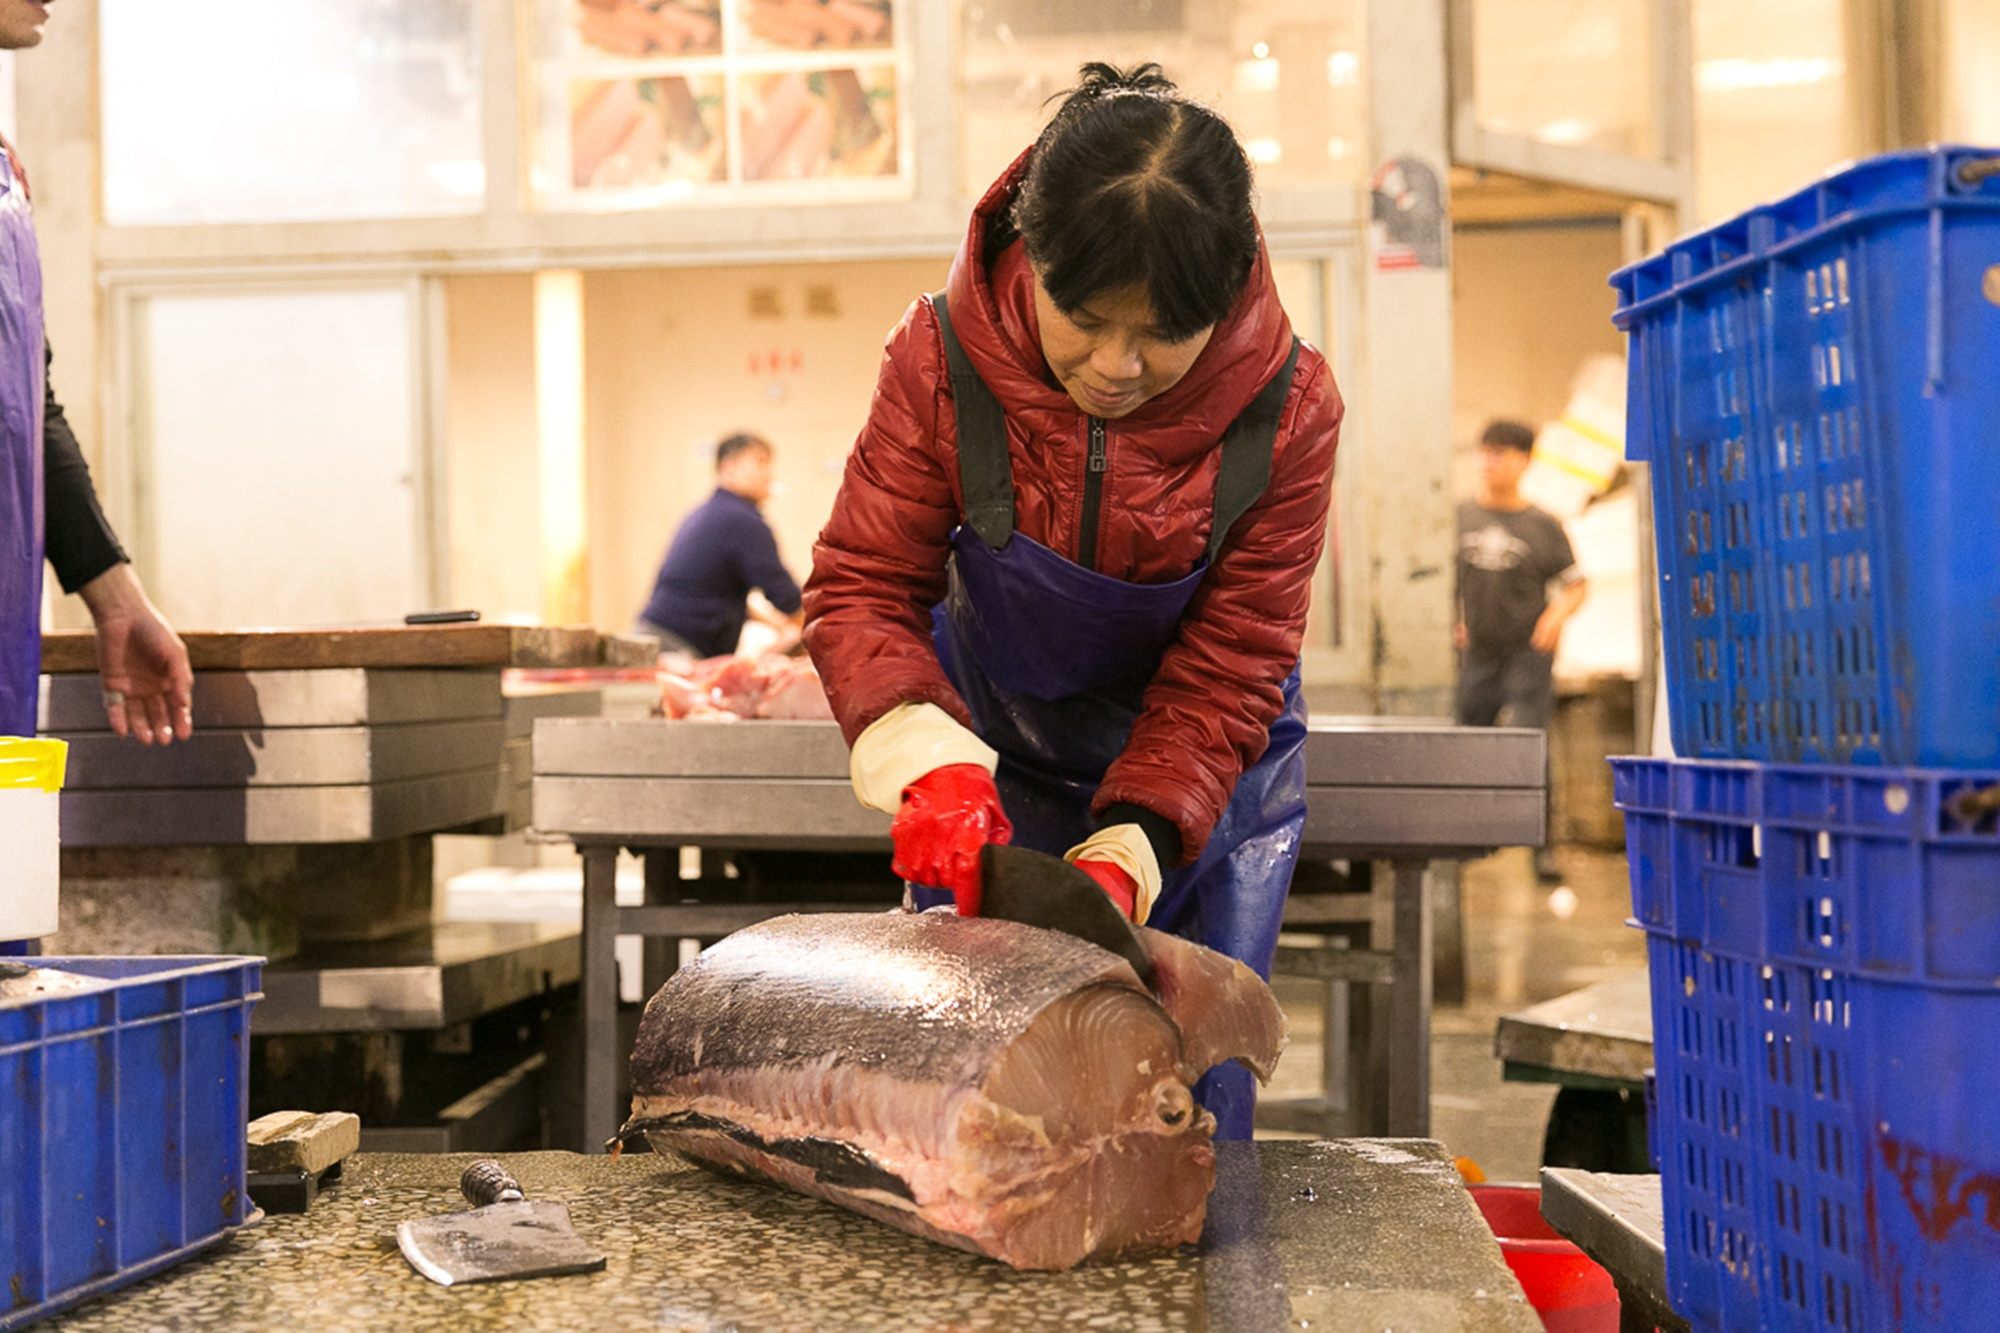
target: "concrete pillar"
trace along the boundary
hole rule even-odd
[[[1350,418],[1363,432],[1367,462],[1363,487],[1373,626],[1373,674],[1379,712],[1397,714],[1448,714],[1455,672],[1452,644],[1455,514],[1449,482],[1451,451],[1451,298],[1449,260],[1446,0],[1369,0],[1364,74],[1369,90],[1368,145],[1375,183],[1364,283],[1361,383],[1350,396]]]

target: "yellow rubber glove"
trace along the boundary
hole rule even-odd
[[[899,812],[906,787],[937,768],[960,764],[978,764],[990,774],[997,768],[998,753],[936,705],[926,702],[899,705],[870,725],[856,739],[851,751],[850,774],[856,796],[863,805],[892,815]]]
[[[1106,827],[1066,853],[1064,859],[1071,863],[1086,860],[1108,862],[1117,866],[1129,876],[1136,887],[1133,924],[1145,924],[1161,890],[1162,876],[1152,845],[1138,824],[1126,823]]]

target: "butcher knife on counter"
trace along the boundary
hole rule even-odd
[[[1082,938],[1126,959],[1149,988],[1154,984],[1151,959],[1130,922],[1093,878],[1061,859],[1029,849],[991,843],[982,849],[980,915],[1056,930]]]
[[[407,1260],[420,1274],[444,1286],[594,1272],[604,1269],[607,1257],[576,1236],[565,1203],[526,1199],[518,1182],[497,1161],[485,1160],[471,1164],[461,1176],[460,1189],[474,1210],[400,1223],[397,1232],[399,1247]]]

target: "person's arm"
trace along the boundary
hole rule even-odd
[[[100,505],[85,457],[51,384],[45,388],[44,453],[44,493],[47,557],[64,592],[74,594],[127,558]],[[45,367],[52,366],[52,353],[45,343]]]
[[[51,385],[45,389],[44,454],[44,496],[47,556],[64,591],[79,595],[92,616],[107,720],[116,735],[135,738],[143,744],[165,744],[192,736],[192,675],[185,645],[150,601],[101,509],[84,456]],[[45,344],[45,367],[52,363],[52,353]]]
[[[1558,650],[1561,638],[1567,623],[1585,602],[1588,590],[1588,580],[1573,565],[1569,572],[1572,577],[1563,582],[1551,599],[1549,605],[1538,619],[1531,638],[1531,646],[1537,651],[1552,655]]]
[[[920,299],[889,336],[869,416],[851,453],[833,510],[814,548],[814,564],[804,592],[805,642],[828,693],[832,709],[850,745],[871,725],[902,705],[930,703],[954,722],[969,727],[970,715],[940,666],[931,637],[930,610],[944,597],[950,533],[959,521],[960,509],[940,434],[948,426],[949,406],[940,329],[929,299]]]
[[[745,583],[762,595],[762,600],[752,599],[745,606],[751,619],[782,632],[799,628],[803,623],[802,597],[799,587],[784,565],[770,526],[760,518],[746,528],[739,554],[741,575]]]
[[[1550,580],[1559,586],[1536,624],[1531,637],[1531,645],[1536,651],[1551,655],[1556,654],[1567,622],[1582,606],[1587,596],[1588,584],[1575,559],[1572,547],[1559,521],[1550,516],[1548,520],[1550,531],[1545,568],[1551,571]]]
[[[804,618],[803,609],[787,614],[763,602],[751,601],[746,604],[746,611],[749,617],[756,622],[781,631],[802,627]]]
[[[931,637],[930,609],[944,597],[950,534],[961,514],[941,433],[949,413],[941,334],[929,300],[918,300],[891,334],[867,422],[852,451],[833,511],[815,546],[814,565],[804,592],[805,642],[851,751],[850,771],[858,800],[892,814],[892,871],[907,880],[951,891],[963,916],[979,914],[981,848],[1008,840],[1012,832],[993,781],[998,755],[971,731],[968,709],[941,669]]]
[[[1334,461],[1343,406],[1325,361],[1315,351],[1300,359],[1295,386],[1280,421],[1280,447],[1265,494],[1237,525],[1184,614],[1178,635],[1162,656],[1126,745],[1110,767],[1094,801],[1093,811],[1108,824],[1133,806],[1164,818],[1178,835],[1178,846],[1150,839],[1164,869],[1196,860],[1244,772],[1266,749],[1270,726],[1283,706],[1283,684],[1299,661],[1313,577],[1326,537]]]

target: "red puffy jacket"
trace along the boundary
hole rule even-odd
[[[1313,573],[1325,539],[1342,402],[1322,354],[1305,345],[1281,418],[1268,489],[1238,524],[1185,613],[1178,636],[1163,654],[1126,747],[1104,778],[1094,804],[1134,803],[1175,821],[1188,862],[1197,857],[1243,771],[1261,755],[1282,702],[1282,684],[1300,655]],[[945,595],[949,538],[962,517],[953,407],[940,332],[931,298],[923,297],[890,334],[869,417],[852,453],[805,592],[806,642],[848,740],[899,703],[930,701],[969,725],[967,711],[939,665],[930,636],[929,610]],[[1141,584],[1182,578],[1202,559],[1211,525],[1221,434],[1286,361],[1293,334],[1261,251],[1242,294],[1182,381],[1109,426],[1097,548],[1098,571]],[[946,287],[955,331],[971,361],[1004,407],[1016,493],[1017,529],[1072,560],[1078,555],[1089,419],[1053,380],[1040,349],[1030,269],[1018,239],[985,265],[985,237],[1010,206],[1028,165],[1025,153],[981,200]]]

